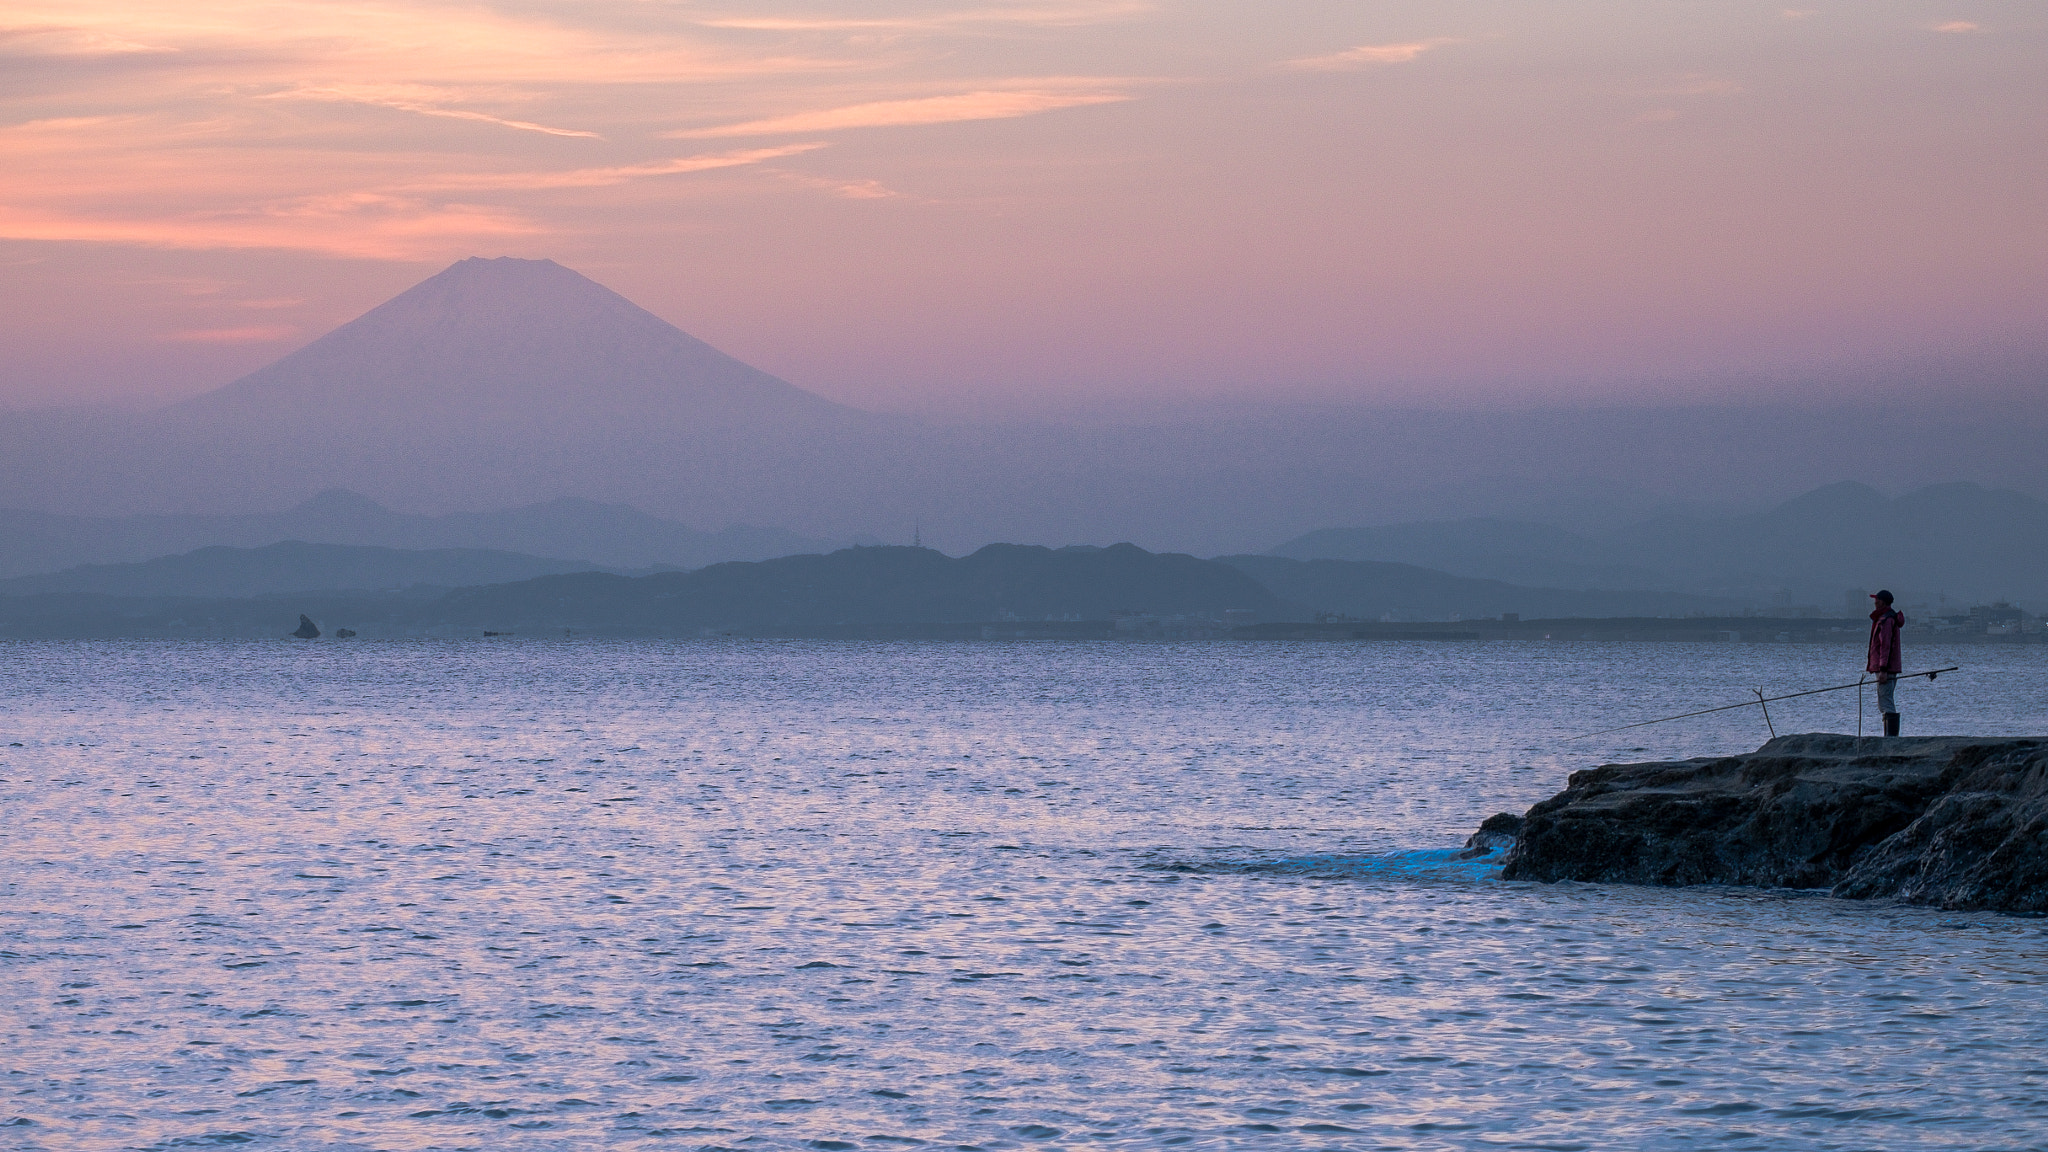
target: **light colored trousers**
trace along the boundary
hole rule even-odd
[[[1883,713],[1894,713],[1898,710],[1895,703],[1896,676],[1881,676],[1877,684],[1877,696],[1878,712]]]

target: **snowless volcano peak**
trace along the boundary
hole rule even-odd
[[[581,425],[610,416],[626,421],[828,414],[837,406],[720,352],[596,282],[553,261],[504,257],[463,259],[298,351],[225,387],[179,406],[199,416],[260,402],[275,414],[296,411],[307,418],[333,419],[366,406],[393,411],[443,411],[498,425],[569,419]]]

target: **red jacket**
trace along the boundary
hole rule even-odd
[[[1872,673],[1898,673],[1902,671],[1902,655],[1900,641],[1900,631],[1904,622],[1903,614],[1889,607],[1873,610],[1866,671]]]

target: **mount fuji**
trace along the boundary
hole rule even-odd
[[[168,414],[193,422],[298,420],[333,427],[427,423],[448,434],[548,430],[553,435],[617,434],[623,424],[673,434],[712,424],[806,425],[856,419],[859,415],[725,355],[599,284],[551,260],[464,259],[296,352],[231,384],[173,407]]]
[[[820,461],[841,459],[879,438],[899,438],[906,422],[845,408],[729,357],[580,274],[548,260],[474,258],[459,262],[301,349],[217,390],[128,421],[68,427],[58,418],[26,433],[17,422],[0,473],[10,503],[81,511],[254,513],[294,504],[326,489],[348,489],[396,506],[476,510],[571,497],[657,507],[669,514],[724,524],[749,497],[815,489]]]

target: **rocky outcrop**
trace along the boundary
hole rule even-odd
[[[292,637],[304,639],[312,639],[321,637],[321,631],[308,615],[301,614],[298,628],[291,633]]]
[[[1830,889],[1838,897],[1895,899],[1950,908],[2048,914],[2048,739],[1939,737],[1885,739],[1807,733],[1772,739],[1755,753],[1675,762],[1608,765],[1572,774],[1565,791],[1529,809],[1504,860],[1503,877],[1512,880],[1570,880],[1662,885],[1717,884]],[[1487,821],[1498,839],[1500,817]]]

